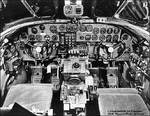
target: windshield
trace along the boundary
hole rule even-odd
[[[113,17],[116,15],[116,19],[117,18],[125,19],[132,22],[140,23],[142,26],[148,23],[149,6],[150,2],[149,0],[82,0],[82,4],[84,7],[84,12],[83,16],[94,17]],[[28,17],[37,16],[39,17],[44,16],[48,16],[57,18],[62,19],[66,18],[64,15],[63,10],[64,4],[64,0],[0,0],[0,22],[2,22],[7,23],[15,20],[24,18]],[[30,6],[30,8],[27,8],[27,6]],[[119,17],[117,17],[118,16],[119,14]]]
[[[11,18],[13,20],[27,17],[31,17],[32,16],[28,10],[26,9],[24,5],[21,1],[22,0],[7,0],[7,3],[4,5],[6,5],[0,13],[2,16],[2,17],[6,19],[10,19]],[[37,14],[37,15],[42,16],[52,16],[54,13],[55,12],[53,2],[52,4],[52,0],[43,0],[45,1],[41,0],[43,1],[39,0],[27,0],[27,2],[31,7]]]

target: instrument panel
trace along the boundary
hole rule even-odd
[[[66,55],[70,55],[79,54],[79,56],[85,56],[94,57],[98,54],[98,58],[107,60],[108,59],[113,60],[119,57],[119,59],[124,60],[128,60],[129,58],[129,52],[133,52],[132,41],[132,36],[122,28],[115,26],[106,24],[80,23],[55,23],[51,24],[43,24],[37,25],[30,27],[28,27],[26,32],[23,32],[19,35],[20,41],[24,42],[24,43],[30,45],[26,48],[31,52],[27,52],[33,57],[40,60],[40,59],[45,58],[49,58],[50,54],[52,54],[55,50],[55,54]],[[86,48],[83,51],[82,48]]]
[[[117,27],[112,26],[108,25],[100,24],[80,24],[80,25],[68,23],[69,24],[50,24],[40,25],[32,27],[31,26],[28,30],[29,37],[29,41],[46,41],[63,42],[64,37],[66,40],[67,41],[73,41],[71,40],[78,42],[101,42],[118,43],[116,42],[120,41],[121,29],[120,29]],[[65,44],[69,44],[71,43],[67,43]]]

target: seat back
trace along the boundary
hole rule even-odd
[[[36,109],[42,111],[48,111],[46,110],[50,109],[52,98],[52,85],[48,84],[47,85],[45,84],[20,84],[18,85],[12,86],[8,92],[8,93],[4,102],[3,107],[7,107],[14,104],[15,103],[17,103],[23,107],[24,107],[29,110],[32,111],[34,109]]]
[[[107,88],[105,89],[99,89],[98,92],[99,95],[98,102],[99,107],[100,115],[120,115],[129,116],[136,115],[141,116],[150,115],[150,113],[146,105],[141,97],[135,89],[125,88]]]

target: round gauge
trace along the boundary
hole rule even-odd
[[[72,32],[74,28],[72,25],[73,24],[68,23],[70,24],[67,24],[66,29],[67,32]]]
[[[80,25],[80,30],[81,32],[85,32],[86,30],[86,26],[84,25]]]
[[[80,36],[80,40],[84,40],[84,36]]]
[[[55,25],[51,25],[50,27],[50,31],[53,33],[56,33],[57,31],[57,27]]]
[[[99,38],[99,40],[104,41],[105,41],[105,35],[100,35]]]
[[[66,30],[65,24],[64,26],[63,24],[59,26],[60,33],[61,32],[67,31]]]
[[[98,36],[96,35],[92,35],[92,40],[98,40]]]
[[[101,34],[105,34],[106,32],[106,28],[101,28],[100,31]]]
[[[87,28],[87,32],[92,32],[93,30],[93,26],[91,25],[87,25],[86,30]]]
[[[120,31],[120,29],[116,27],[114,29],[114,34],[118,34]]]
[[[35,35],[29,35],[29,40],[31,41],[35,41]]]
[[[49,35],[45,35],[44,38],[46,40],[50,40],[50,36]]]
[[[119,40],[119,36],[117,35],[113,35],[113,42],[117,43]]]
[[[33,34],[37,34],[38,32],[37,28],[34,28],[34,26],[31,30],[31,31]]]
[[[112,36],[111,35],[107,35],[106,38],[106,42],[111,42],[112,38]]]
[[[108,28],[107,31],[108,34],[112,34],[113,32],[113,28]]]
[[[52,38],[53,41],[57,41],[58,39],[57,35],[53,35]]]
[[[45,27],[42,23],[39,27],[41,31],[42,29],[42,31],[45,30]]]
[[[65,5],[65,14],[72,14],[73,10],[72,6],[71,5],[67,5],[66,7]]]
[[[94,35],[95,34],[99,34],[99,28],[95,27],[93,30]]]
[[[128,34],[124,33],[121,37],[121,39],[125,41],[129,39],[130,37]]]
[[[78,31],[78,27],[75,23],[73,26],[72,24],[73,30],[73,32],[77,32]]]
[[[36,41],[42,41],[42,35],[36,35],[35,39],[36,37]]]

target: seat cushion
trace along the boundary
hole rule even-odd
[[[4,102],[3,107],[8,107],[10,105],[14,105],[12,104],[17,103],[29,110],[32,111],[33,109],[37,109],[41,111],[48,111],[46,110],[50,109],[52,98],[52,85],[48,84],[20,84],[18,85],[12,86],[9,91]]]
[[[120,115],[129,116],[136,115],[140,116],[149,115],[150,113],[148,110],[148,109],[140,95],[136,92],[137,91],[133,89],[121,88],[110,88],[105,89],[99,89],[98,92],[99,95],[98,102],[99,107],[100,115]]]

